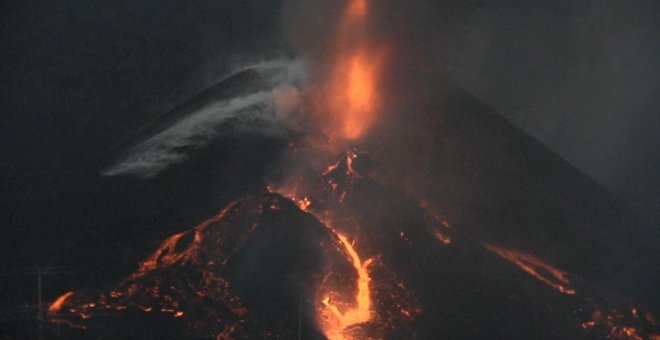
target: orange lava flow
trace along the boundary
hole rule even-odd
[[[338,28],[336,52],[329,83],[322,96],[325,100],[327,108],[330,112],[333,120],[332,125],[333,130],[343,138],[349,140],[354,140],[362,136],[375,120],[375,111],[377,107],[377,85],[382,53],[376,51],[368,40],[367,33],[367,0],[352,0],[345,9]]]
[[[328,340],[350,340],[355,338],[350,335],[345,332],[353,326],[371,321],[373,317],[372,310],[372,295],[369,285],[371,279],[368,269],[373,260],[369,259],[363,261],[354,246],[345,235],[334,229],[328,218],[321,218],[308,209],[312,202],[308,197],[299,199],[294,196],[295,188],[287,190],[281,189],[273,191],[291,199],[299,208],[319,218],[324,225],[337,236],[357,274],[357,289],[349,304],[342,298],[350,294],[346,292],[335,289],[328,290],[321,287],[322,305],[317,316],[322,331]],[[342,297],[336,300],[331,297]]]
[[[195,227],[193,245],[182,252],[176,250],[178,242],[188,232],[182,232],[174,234],[161,243],[157,249],[146,259],[139,264],[139,269],[130,276],[131,279],[137,279],[160,267],[169,266],[174,264],[179,261],[189,259],[194,256],[194,252],[196,248],[202,241],[201,232],[213,223],[222,219],[227,213],[238,201],[231,203],[219,213]]]
[[[368,267],[373,260],[369,259],[363,262],[354,247],[343,234],[337,233],[338,237],[351,259],[354,267],[358,274],[357,289],[355,296],[356,304],[342,313],[337,305],[327,296],[322,301],[325,309],[329,312],[328,319],[323,322],[322,329],[327,338],[331,340],[338,340],[351,339],[343,334],[344,330],[354,325],[360,324],[371,320],[372,316],[371,307],[372,302],[369,287],[370,275],[369,277]]]
[[[432,208],[431,204],[425,199],[420,199],[420,205],[424,210],[424,217],[431,232],[435,237],[441,244],[446,246],[452,244],[452,237],[450,231],[450,226],[448,222],[441,218],[440,214]]]
[[[572,295],[576,293],[574,289],[567,287],[571,284],[567,277],[567,273],[559,269],[549,265],[537,258],[527,254],[513,251],[485,243],[484,247],[488,250],[508,260],[513,263],[521,269],[544,283],[556,289],[560,292],[565,294]]]
[[[72,291],[70,291],[66,293],[57,298],[49,307],[48,310],[49,313],[56,313],[61,309],[63,305],[69,297],[73,295],[75,293]]]

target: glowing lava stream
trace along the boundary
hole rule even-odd
[[[353,266],[357,272],[358,276],[356,298],[356,305],[342,313],[337,306],[332,303],[330,296],[326,296],[322,301],[324,306],[331,312],[332,320],[324,320],[322,327],[325,335],[331,340],[337,340],[346,339],[343,333],[344,330],[351,326],[370,321],[372,316],[371,307],[371,294],[369,288],[370,277],[368,271],[368,267],[371,263],[373,259],[369,259],[363,262],[353,246],[343,234],[335,232],[347,252],[351,258]]]
[[[342,292],[337,292],[336,289],[327,289],[321,288],[322,306],[317,316],[320,327],[325,336],[331,340],[347,340],[353,338],[345,335],[343,332],[353,326],[371,321],[373,316],[371,308],[372,304],[372,299],[369,284],[371,279],[368,269],[373,259],[362,260],[354,246],[344,234],[338,232],[327,219],[321,219],[309,209],[312,201],[308,198],[298,199],[288,190],[273,190],[288,198],[298,205],[300,209],[317,217],[326,228],[336,235],[347,254],[353,267],[356,271],[358,277],[357,282],[357,290],[354,297],[355,303],[349,307],[342,301],[335,303],[330,296],[344,296],[349,295]],[[271,187],[269,190],[273,191]]]
[[[59,312],[63,305],[69,297],[73,295],[75,293],[72,291],[70,291],[66,293],[57,298],[49,307],[48,310],[49,313],[55,313]]]
[[[571,295],[575,295],[576,291],[568,286],[571,282],[567,277],[567,273],[559,269],[549,265],[537,258],[530,255],[487,244],[483,246],[488,250],[504,258],[513,263],[521,269],[544,283],[556,289],[563,294]],[[550,275],[544,275],[543,272],[546,272]]]

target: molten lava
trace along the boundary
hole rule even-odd
[[[344,330],[348,329],[352,326],[370,321],[372,317],[371,306],[371,293],[369,287],[370,278],[368,268],[373,260],[369,259],[363,262],[354,247],[343,234],[337,233],[337,235],[349,256],[358,276],[357,285],[357,290],[355,294],[356,303],[342,312],[340,307],[330,297],[337,294],[326,294],[326,297],[321,301],[324,307],[321,313],[322,317],[320,321],[324,334],[331,340],[351,339],[344,335]]]
[[[560,292],[565,294],[572,295],[576,294],[575,290],[567,286],[571,283],[567,277],[567,273],[559,269],[549,265],[537,258],[533,256],[519,252],[514,251],[488,244],[483,245],[488,250],[508,260],[513,263],[521,269],[544,283],[556,289]]]
[[[66,293],[57,298],[49,307],[48,310],[49,313],[56,313],[61,310],[61,309],[63,305],[69,297],[70,297],[75,293],[72,291],[70,291]]]
[[[320,166],[313,179],[296,178],[287,184],[270,183],[268,190],[286,197],[297,204],[300,209],[317,218],[337,239],[341,251],[354,269],[355,276],[347,277],[336,272],[328,271],[316,290],[318,305],[316,319],[323,334],[329,339],[351,339],[378,338],[377,333],[398,328],[414,319],[421,311],[414,296],[407,291],[406,286],[378,260],[379,252],[372,253],[366,258],[360,254],[354,243],[349,240],[349,235],[360,235],[360,242],[369,248],[371,241],[365,235],[351,216],[353,207],[349,204],[351,195],[360,181],[370,181],[368,177],[356,169],[360,153],[355,149],[349,148],[339,156],[339,160],[329,165]]]
[[[419,201],[420,207],[424,208],[424,218],[426,222],[427,227],[430,233],[442,244],[446,246],[452,243],[452,236],[449,223],[443,219],[442,219],[440,214],[436,211],[426,199],[422,199]]]

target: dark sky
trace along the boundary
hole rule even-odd
[[[4,1],[0,6],[0,111],[3,115],[0,137],[2,150],[1,166],[3,201],[28,205],[37,191],[61,180],[97,171],[101,163],[106,161],[112,147],[139,128],[213,82],[234,65],[286,53],[280,20],[291,16],[280,12],[281,2],[264,0],[238,1]],[[415,51],[401,51],[423,55],[439,70],[586,173],[649,212],[660,211],[660,97],[658,93],[660,38],[657,22],[660,17],[660,2],[596,0],[592,1],[527,1],[443,2],[433,1],[379,2],[379,13],[399,19]],[[302,3],[302,13],[315,23],[331,21],[320,12],[315,0]]]
[[[439,66],[454,79],[483,101],[495,107],[500,113],[583,171],[627,198],[655,206],[652,210],[660,210],[658,189],[660,185],[660,86],[660,67],[657,59],[660,54],[660,1],[605,1],[499,1],[466,10],[460,18],[434,23],[432,30],[424,29],[438,54]]]

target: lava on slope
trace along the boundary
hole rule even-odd
[[[468,337],[571,339],[607,337],[614,339],[650,339],[657,335],[657,325],[651,312],[549,264],[531,255],[462,237],[426,202],[371,178],[369,155],[350,148],[322,172],[305,171],[312,178],[301,178],[292,186],[270,183],[268,192],[245,197],[231,204],[220,213],[194,228],[169,237],[140,265],[137,271],[111,289],[99,294],[68,292],[53,302],[48,309],[51,321],[83,330],[78,335],[100,334],[104,336],[177,338],[192,337],[228,339],[259,338],[397,339],[402,338]]]
[[[613,203],[592,182],[537,143],[508,125],[470,96],[458,90],[444,91],[443,106],[423,118],[422,124],[400,118],[377,119],[382,112],[421,107],[418,103],[389,103],[379,91],[379,51],[364,35],[348,36],[345,27],[364,29],[368,5],[366,0],[350,0],[340,21],[331,78],[307,94],[312,98],[298,109],[308,114],[312,128],[291,139],[288,152],[266,179],[268,186],[241,199],[201,225],[167,238],[136,272],[103,294],[67,292],[48,307],[52,321],[86,329],[86,333],[124,337],[281,338],[375,339],[494,338],[575,339],[603,338],[632,339],[657,337],[658,327],[651,310],[634,299],[614,293],[640,272],[626,267],[629,245],[612,244],[612,232],[621,225],[607,220]]]
[[[194,228],[174,235],[164,241],[153,254],[141,263],[137,271],[107,291],[98,294],[68,293],[53,303],[49,311],[52,321],[80,325],[93,334],[138,338],[142,337],[173,338],[194,335],[200,337],[228,338],[295,337],[320,338],[313,319],[306,311],[312,309],[310,294],[318,281],[330,267],[344,282],[354,279],[352,267],[343,256],[338,238],[312,217],[299,211],[294,204],[277,195],[266,193],[243,198],[231,204],[220,213]]]
[[[314,175],[318,171],[302,171],[303,177],[282,186],[272,183],[270,188],[297,202],[302,209],[326,221],[330,221],[334,229],[349,235],[357,235],[359,252],[369,258],[377,259],[379,264],[396,274],[399,284],[416,303],[406,308],[391,304],[386,309],[409,316],[409,323],[402,326],[413,330],[406,336],[427,339],[440,336],[471,338],[586,338],[606,336],[615,339],[652,338],[659,331],[648,309],[643,312],[647,319],[629,314],[633,309],[640,313],[632,300],[606,292],[587,281],[553,266],[534,256],[485,243],[454,233],[453,229],[429,203],[372,178],[372,163],[368,154],[349,149],[319,175]],[[403,333],[385,333],[385,338],[399,338]],[[501,315],[492,310],[507,311]],[[374,279],[371,286],[378,286]]]
[[[391,304],[407,306],[414,301],[391,273],[368,260],[358,265],[359,256],[346,238],[299,209],[294,203],[276,194],[263,193],[238,200],[210,219],[190,230],[175,234],[167,239],[139,266],[138,270],[111,289],[100,294],[68,292],[53,302],[48,310],[52,322],[86,330],[80,336],[95,334],[133,338],[145,337],[172,338],[185,336],[210,337],[221,339],[282,337],[287,338],[323,338],[321,331],[333,324],[341,326],[333,338],[342,338],[344,333],[360,338],[382,334],[385,327],[397,327],[397,317],[386,313]],[[359,296],[366,288],[375,301],[364,306]],[[371,277],[378,278],[378,288],[371,287]],[[316,318],[324,312],[329,312],[324,319]],[[364,277],[369,266],[369,277]]]

